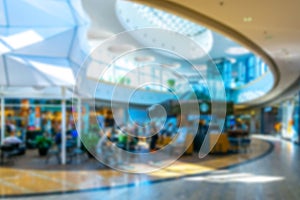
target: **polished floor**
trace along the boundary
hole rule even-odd
[[[169,168],[155,174],[143,175],[119,174],[112,171],[99,175],[91,174],[80,180],[75,179],[78,183],[73,182],[73,185],[79,184],[83,188],[90,188],[94,185],[98,190],[85,191],[63,194],[49,194],[45,196],[31,196],[26,199],[146,199],[249,199],[299,199],[300,195],[300,181],[299,168],[300,160],[299,147],[288,142],[269,138],[274,143],[274,147],[273,151],[263,157],[259,158],[262,154],[270,149],[266,143],[256,139],[250,154],[255,154],[256,149],[261,149],[259,153],[252,157],[248,154],[242,154],[239,156],[228,156],[220,158],[222,160],[209,161],[195,164],[177,163]],[[61,186],[66,188],[70,187],[65,175],[59,180],[66,184]],[[50,187],[54,185],[50,180],[48,184],[44,183],[43,187]],[[253,162],[244,162],[252,158],[256,158]],[[102,186],[110,186],[108,187],[99,187],[99,182],[102,182]],[[235,165],[236,166],[227,168],[225,167]],[[58,182],[59,179],[52,178]],[[6,189],[2,189],[2,194]],[[22,181],[20,179],[20,186]],[[7,187],[12,186],[8,184]]]
[[[296,199],[300,199],[300,147],[291,143],[271,138],[267,138],[274,143],[274,148],[271,153],[263,157],[252,162],[224,170],[217,170],[208,174],[184,178],[147,185],[93,192],[73,194],[69,194],[57,196],[47,196],[47,199],[131,199],[129,200],[141,199],[145,200],[150,199],[193,199],[197,200],[202,199],[239,199],[271,199],[280,199],[285,200]]]
[[[201,160],[196,156],[185,156],[168,167],[162,169],[148,174],[138,174],[124,173],[110,169],[102,170],[70,170],[68,166],[65,170],[48,170],[50,169],[41,170],[36,168],[30,169],[27,168],[23,169],[17,163],[13,166],[0,168],[0,177],[1,175],[0,190],[2,196],[14,196],[38,194],[61,193],[66,192],[81,191],[122,187],[132,185],[142,184],[191,175],[210,172],[220,168],[242,163],[250,159],[254,159],[262,155],[270,149],[270,144],[260,140],[253,139],[251,144],[250,149],[247,153],[233,154],[218,156],[213,156],[209,155],[207,159]],[[122,165],[122,167],[130,168],[134,169],[135,166],[128,162],[127,165]],[[143,165],[144,169],[153,167],[152,164],[147,165]],[[40,161],[40,165],[45,165],[43,161]]]

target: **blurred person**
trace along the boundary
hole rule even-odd
[[[169,125],[163,125],[159,132],[162,137],[165,137],[163,136],[167,135],[167,126]]]
[[[41,123],[41,131],[44,135],[45,134],[49,135],[51,131],[48,126],[48,122],[46,118],[42,118]]]
[[[166,136],[170,136],[169,137],[173,135],[176,131],[176,129],[173,123],[171,122],[169,122],[166,129]]]
[[[30,107],[28,117],[28,130],[35,130],[36,119],[35,118],[35,112],[32,107],[31,109]]]
[[[16,126],[15,125],[11,119],[12,119],[12,115],[9,114],[7,117],[5,124],[5,130],[8,134],[10,131],[10,129],[16,130]]]
[[[137,137],[139,134],[139,126],[136,122],[133,124],[132,131],[132,135]]]
[[[150,125],[150,132],[151,136],[150,147],[149,145],[150,152],[152,152],[157,150],[157,147],[156,147],[158,139],[159,139],[159,135],[158,135],[156,126],[154,122],[153,121]]]
[[[75,123],[72,123],[71,126],[70,135],[72,138],[72,139],[76,140],[78,137],[78,132],[76,128]]]
[[[127,133],[127,129],[126,127],[122,127],[121,130],[118,135],[118,141],[117,146],[122,149],[125,150],[127,149],[127,139],[128,141]]]
[[[113,142],[117,142],[118,140],[118,130],[119,130],[117,126],[116,125],[116,124],[111,128],[110,133],[110,140]]]
[[[132,144],[136,145],[138,143],[139,139],[138,135],[139,137],[139,125],[135,122],[133,125],[132,132],[132,136],[131,140]]]
[[[249,129],[249,127],[245,121],[242,121],[241,125],[241,129],[245,131],[248,131]]]
[[[202,145],[208,130],[208,126],[205,120],[200,120],[198,125],[198,129],[196,135],[194,139],[194,150],[195,152],[199,152],[200,149]]]
[[[9,130],[9,128],[13,127],[11,128],[16,129],[14,122],[13,124],[12,115],[10,114],[8,114],[5,121],[5,130],[8,134]]]
[[[242,130],[243,129],[242,126],[242,120],[241,119],[237,119],[236,122],[232,128],[232,130]]]
[[[200,125],[201,133],[202,135],[206,135],[207,132],[209,127],[208,126],[207,122],[205,121],[207,120],[200,120],[200,124],[198,125]]]
[[[136,137],[129,136],[127,137],[128,139],[128,150],[131,151],[135,151],[138,143],[138,138]]]
[[[62,136],[60,124],[58,122],[54,122],[54,124],[53,131],[55,135],[54,136],[54,140],[56,145],[59,146],[61,145],[62,141]]]
[[[16,144],[20,144],[24,142],[23,141],[15,135],[16,128],[14,127],[16,126],[12,126],[10,124],[7,128],[7,133],[8,131],[9,136],[4,139],[3,142],[4,145]]]

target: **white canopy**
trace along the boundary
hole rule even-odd
[[[4,96],[6,98],[13,98],[20,99],[24,98],[41,99],[56,99],[58,100],[63,98],[63,89],[60,87],[5,87],[1,89],[0,90],[0,96]],[[64,98],[69,99],[73,98],[73,89],[71,88],[66,88],[65,91]]]
[[[88,27],[89,21],[83,10],[80,0],[63,0],[59,1],[47,0],[0,0],[0,85],[2,89],[1,98],[1,127],[4,131],[4,106],[5,106],[4,97],[17,98],[45,98],[62,99],[62,113],[66,114],[65,98],[72,96],[70,91],[75,84],[75,76],[78,69],[89,50],[86,38],[86,32]],[[62,163],[65,163],[65,118],[63,116],[62,125]],[[2,130],[2,140],[4,136],[4,132]]]
[[[23,56],[6,55],[4,64],[0,64],[0,66],[5,73],[1,73],[1,86],[11,86],[15,87],[17,86],[22,87],[26,87],[30,86],[38,88],[43,87],[58,87],[56,86],[65,87],[73,87],[75,83],[75,69],[72,67],[67,59],[46,58],[39,58]]]

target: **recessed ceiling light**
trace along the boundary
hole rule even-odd
[[[131,45],[128,45],[125,44],[121,45],[113,45],[109,47],[108,46],[108,51],[112,52],[113,53],[122,53],[133,50],[135,48]]]
[[[245,22],[252,22],[253,18],[251,17],[244,17],[243,20]]]
[[[91,39],[97,39],[101,40],[106,39],[112,36],[113,34],[112,32],[96,29],[91,29],[88,33],[88,38]]]
[[[247,49],[243,47],[232,47],[228,48],[225,52],[228,54],[233,55],[241,55],[250,53],[251,52]]]
[[[155,60],[156,59],[152,56],[137,56],[133,59],[137,62],[150,62]]]
[[[203,71],[207,70],[207,66],[205,65],[199,65],[194,67],[197,68],[195,69],[202,71]]]

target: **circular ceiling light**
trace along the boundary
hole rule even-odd
[[[245,22],[252,22],[253,18],[252,20],[252,17],[244,17],[243,20]]]
[[[226,52],[227,54],[234,55],[242,55],[250,53],[251,52],[247,49],[243,47],[231,47],[227,49]]]
[[[152,56],[137,56],[133,59],[137,62],[150,62],[155,60],[156,59]]]
[[[114,53],[122,53],[133,50],[135,48],[131,45],[128,45],[125,44],[121,45],[113,45],[108,47],[108,51]]]

